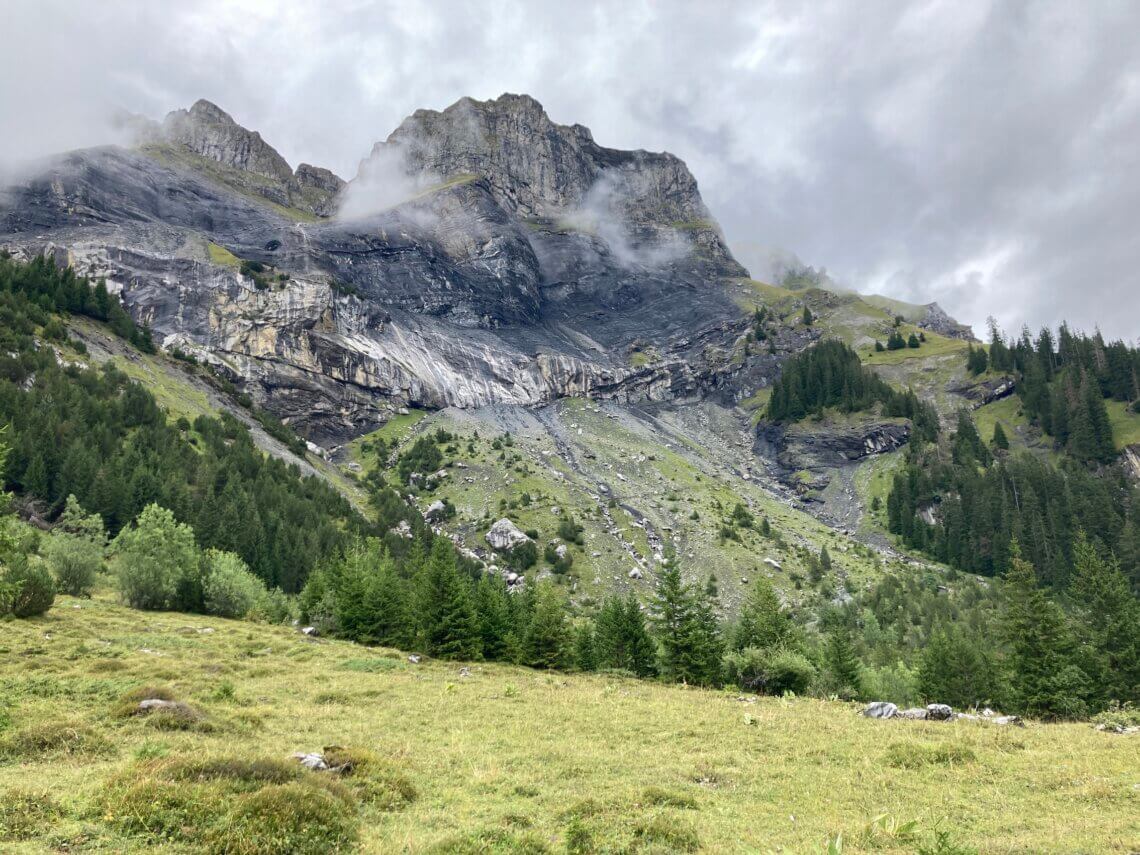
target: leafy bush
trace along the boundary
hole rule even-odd
[[[278,588],[264,589],[258,597],[248,615],[251,620],[269,624],[287,624],[296,618],[296,608],[295,599],[290,597]]]
[[[89,596],[98,572],[102,566],[103,554],[103,546],[83,536],[65,533],[57,533],[47,539],[43,549],[44,555],[54,574],[59,592],[73,596]]]
[[[207,568],[203,582],[203,601],[207,613],[224,617],[236,618],[245,617],[267,593],[265,586],[248,568],[238,555],[217,550],[209,550],[205,557]]]
[[[15,554],[12,558],[7,568],[0,577],[0,586],[4,589],[2,598],[8,612],[18,618],[25,618],[44,614],[51,608],[55,597],[55,582],[45,562],[37,556],[29,556],[22,554]]]
[[[787,693],[802,694],[806,692],[817,675],[815,666],[803,655],[795,651],[782,649],[770,650],[755,648],[746,648],[741,651],[728,654],[724,663],[726,679],[746,690],[776,696]]]
[[[187,525],[178,523],[171,512],[155,504],[147,506],[139,516],[134,527],[125,527],[111,544],[114,555],[113,563],[121,596],[132,608],[160,610],[172,608],[192,596],[185,591],[198,578],[198,552],[192,529]]]

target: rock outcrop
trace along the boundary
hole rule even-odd
[[[639,402],[687,399],[718,390],[731,400],[740,365],[731,361],[732,345],[749,324],[726,285],[745,271],[732,259],[684,164],[671,155],[602,149],[584,128],[555,125],[533,98],[508,96],[489,102],[462,101],[442,113],[418,112],[373,153],[399,150],[401,171],[414,177],[414,193],[377,210],[319,218],[367,188],[359,179],[346,187],[329,171],[302,164],[295,173],[271,146],[208,101],[174,113],[136,150],[113,147],[76,151],[53,159],[39,175],[0,190],[0,245],[25,256],[46,251],[87,274],[101,276],[160,343],[202,357],[303,435],[327,445],[370,429],[404,406],[478,406],[497,402],[533,404],[572,394]],[[259,262],[273,272],[271,289],[241,273],[241,261]],[[633,343],[657,358],[633,364]]]

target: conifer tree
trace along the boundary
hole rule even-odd
[[[754,580],[747,598],[741,608],[740,615],[731,635],[732,647],[738,651],[748,648],[755,648],[769,650],[781,647],[789,637],[791,630],[790,618],[783,609],[773,586],[767,578],[760,576]]]
[[[824,662],[836,692],[842,697],[858,698],[862,689],[861,665],[847,630],[842,628],[835,628],[828,634],[824,649]]]
[[[1009,442],[1005,432],[1000,421],[996,421],[994,428],[992,440],[992,444],[997,450],[1009,450]]]
[[[419,635],[425,650],[435,657],[455,659],[476,659],[481,653],[481,641],[478,624],[470,593],[470,583],[458,573],[454,549],[447,538],[435,538],[420,584],[418,612]]]
[[[554,587],[547,583],[541,583],[536,589],[533,609],[522,642],[522,664],[536,668],[561,668],[567,663],[569,633],[566,621],[566,614],[560,595]]]
[[[577,670],[587,672],[597,670],[597,662],[594,631],[593,627],[590,623],[585,623],[578,628],[575,639],[574,665]]]
[[[986,703],[1000,703],[1000,684],[995,663],[983,645],[948,622],[935,628],[922,651],[919,667],[919,690],[926,701],[943,703],[958,707],[976,706]]]
[[[1008,649],[1007,663],[1012,699],[1018,712],[1044,718],[1075,718],[1086,714],[1087,677],[1073,660],[1072,639],[1062,611],[1039,586],[1033,566],[1022,557],[1019,545],[1015,542],[1012,547],[1011,567],[1005,577],[1002,627]]]
[[[513,610],[505,580],[499,574],[483,573],[475,589],[475,606],[484,657],[490,660],[499,660],[507,658],[508,637],[514,629],[514,619]]]
[[[1140,603],[1133,594],[1115,559],[1101,557],[1083,532],[1079,532],[1074,549],[1074,576],[1071,590],[1084,618],[1083,625],[1086,634],[1105,659],[1105,666],[1100,682],[1105,700],[1140,702]]]

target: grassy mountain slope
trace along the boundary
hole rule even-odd
[[[861,718],[853,705],[814,700],[749,698],[609,677],[548,674],[504,666],[409,661],[397,652],[309,639],[292,630],[171,613],[138,614],[97,595],[92,601],[63,598],[47,617],[9,624],[0,643],[0,848],[11,853],[154,851],[161,838],[130,829],[171,819],[178,797],[140,789],[130,807],[105,801],[113,775],[122,775],[139,787],[182,758],[286,760],[291,753],[337,745],[374,751],[387,761],[385,776],[354,792],[349,821],[364,852],[509,852],[578,851],[822,852],[840,834],[843,852],[915,852],[939,827],[956,843],[987,852],[1128,852],[1140,842],[1135,771],[1140,761],[1140,743],[1077,725],[1030,726],[1018,730],[971,723],[880,722]],[[122,696],[146,686],[161,687],[205,717],[189,724],[121,714]],[[163,851],[178,851],[210,827],[212,798],[225,784],[220,775],[196,782],[197,826],[171,825]],[[283,804],[265,814],[283,830],[293,805]]]
[[[469,548],[487,550],[484,534],[494,521],[506,515],[524,530],[537,530],[539,546],[558,541],[558,521],[568,513],[584,528],[582,545],[569,544],[574,561],[569,584],[577,601],[597,600],[610,590],[631,590],[645,597],[652,589],[660,556],[672,545],[688,578],[702,584],[714,574],[723,604],[732,612],[748,590],[748,579],[764,573],[791,603],[805,604],[819,597],[827,599],[867,584],[893,563],[893,559],[831,528],[796,507],[788,493],[766,477],[730,412],[710,404],[683,411],[647,412],[571,398],[539,410],[503,407],[404,416],[377,433],[403,453],[418,437],[443,429],[458,436],[445,456],[447,476],[436,489],[421,491],[415,500],[423,511],[436,499],[448,499],[458,513],[443,526]],[[825,544],[833,557],[833,569],[814,584],[808,578],[810,560]],[[349,460],[367,471],[376,465],[376,455],[362,450],[376,438],[373,434],[350,445]],[[733,515],[738,503],[752,516],[749,525]],[[765,516],[778,537],[765,537],[759,530]],[[643,578],[629,578],[635,567]]]

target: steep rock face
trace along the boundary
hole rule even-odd
[[[822,489],[830,482],[829,470],[845,466],[866,457],[898,450],[908,442],[912,426],[907,420],[885,420],[869,416],[841,423],[821,422],[799,423],[788,425],[761,421],[756,428],[754,448],[760,455],[776,460],[782,471],[783,478],[802,491]]]
[[[366,179],[370,172],[393,164],[412,176],[432,175],[445,180],[468,175],[485,177],[497,202],[514,215],[548,225],[580,230],[600,236],[633,262],[671,254],[688,246],[698,249],[724,276],[746,275],[729,253],[718,228],[701,199],[695,180],[683,162],[671,154],[607,149],[596,144],[589,130],[581,125],[566,126],[553,123],[539,103],[529,96],[508,94],[484,103],[466,97],[442,112],[419,110],[406,120],[384,142],[376,144],[369,159],[361,163],[360,177]]]
[[[230,115],[209,101],[199,100],[188,110],[176,110],[167,115],[161,127],[162,136],[173,142],[182,144],[196,154],[242,171],[269,178],[289,189],[298,189],[292,169],[282,156],[262,139],[258,132],[245,129],[236,123]]]
[[[0,244],[27,255],[47,250],[84,273],[104,277],[137,318],[151,326],[159,342],[195,353],[214,364],[265,405],[310,437],[332,441],[372,428],[400,406],[479,406],[496,402],[533,404],[572,394],[636,401],[697,397],[715,389],[732,399],[731,384],[742,368],[729,357],[748,323],[722,283],[741,270],[722,247],[718,257],[689,240],[664,253],[658,235],[678,231],[646,214],[639,225],[626,217],[618,230],[593,229],[552,217],[524,217],[503,187],[510,175],[491,163],[487,173],[416,185],[408,196],[370,213],[312,221],[290,211],[344,195],[338,177],[306,164],[290,175],[275,152],[212,105],[199,104],[170,122],[182,136],[137,150],[107,147],[62,155],[31,180],[0,190]],[[665,166],[631,170],[639,182],[674,173],[683,196],[664,217],[704,209],[688,171],[673,158],[631,152],[628,163],[659,160]],[[581,193],[607,156],[582,129],[572,133],[582,151],[600,159],[580,173],[554,177],[530,196],[535,206],[552,187],[562,188],[544,212]],[[263,291],[237,268],[242,260],[258,261],[272,269],[274,287]],[[567,132],[530,108],[524,111],[557,137]],[[613,210],[637,205],[615,192]],[[579,168],[564,158],[556,171]],[[655,354],[635,363],[634,350]],[[720,241],[713,222],[709,240]]]

